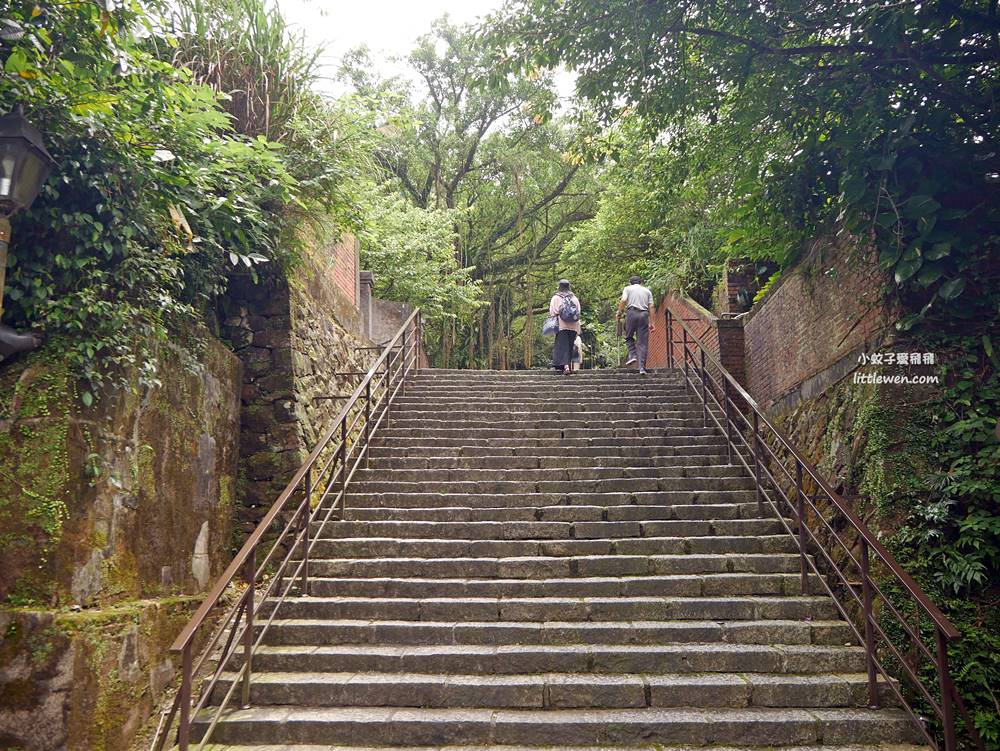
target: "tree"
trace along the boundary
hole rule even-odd
[[[1000,158],[997,103],[999,47],[996,11],[973,2],[913,3],[855,1],[741,5],[702,0],[671,4],[622,0],[518,0],[484,25],[496,56],[498,76],[566,63],[578,72],[578,92],[610,123],[627,111],[639,115],[651,132],[682,140],[690,127],[722,125],[713,132],[722,153],[746,154],[732,172],[742,182],[750,212],[777,210],[802,238],[820,223],[839,221],[842,230],[873,234],[911,313],[899,323],[904,329],[930,317],[936,325],[957,320],[988,330],[997,320],[998,265],[990,262],[1000,241]],[[750,240],[732,243],[734,252],[754,255]]]
[[[399,80],[379,80],[371,75],[372,66],[363,50],[346,58],[344,75],[377,111],[388,140],[375,154],[389,172],[398,192],[418,208],[456,210],[454,254],[459,265],[470,269],[471,278],[481,281],[489,304],[474,325],[462,327],[450,321],[441,335],[441,360],[503,366],[532,363],[535,338],[532,316],[540,308],[543,291],[555,279],[560,249],[572,226],[592,215],[592,187],[588,169],[566,158],[575,134],[564,124],[550,121],[547,113],[556,99],[549,76],[490,78],[489,62],[469,31],[440,20],[407,58],[419,81],[418,87]],[[520,338],[524,349],[515,353],[513,339]]]

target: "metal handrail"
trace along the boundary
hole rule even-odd
[[[961,640],[961,634],[836,491],[831,488],[819,471],[794,447],[786,435],[774,425],[752,397],[683,321],[666,309],[667,366],[682,371],[685,387],[691,389],[701,404],[704,424],[711,422],[724,435],[730,464],[734,455],[752,476],[761,512],[768,503],[786,531],[796,539],[799,550],[802,594],[810,594],[810,581],[818,579],[865,649],[870,706],[880,707],[879,673],[932,747],[941,751],[957,751],[955,712],[961,715],[969,741],[981,751],[986,750],[949,672],[948,645]],[[943,738],[921,718],[894,679],[900,673],[937,717]],[[902,591],[904,600],[913,604],[911,621],[884,591],[872,570],[874,557],[892,584]],[[827,517],[831,512],[845,522],[855,534],[860,550],[856,554]],[[909,653],[904,655],[879,620],[890,623],[909,640]],[[936,687],[921,678],[922,658],[935,667]],[[935,633],[933,649],[926,645],[921,631],[927,620]],[[832,588],[810,552],[819,554],[825,570],[835,581]],[[805,483],[808,477],[818,492],[809,494]],[[682,362],[678,363],[674,345],[679,345]],[[777,474],[778,468],[787,481],[788,491]],[[680,326],[680,338],[675,340],[674,323]],[[859,611],[863,625],[859,628],[854,617]],[[825,499],[828,507],[821,509],[817,504]],[[889,660],[896,662],[896,670],[890,670]],[[840,550],[828,550],[834,541]]]
[[[175,726],[178,750],[187,751],[191,744],[192,718],[208,706],[219,680],[235,656],[243,659],[197,747],[202,750],[238,687],[241,691],[241,707],[249,707],[253,657],[281,605],[295,588],[300,596],[309,594],[309,564],[313,550],[329,520],[344,516],[348,485],[363,462],[368,463],[371,438],[381,424],[389,425],[391,403],[404,390],[407,377],[420,369],[422,330],[420,309],[411,313],[374,362],[330,426],[211,589],[169,649],[171,653],[181,655],[181,687],[155,734],[150,751],[162,751]],[[237,578],[242,571],[246,585],[204,643],[197,664],[193,659],[196,642],[210,616],[231,589],[238,589]],[[193,701],[193,683],[224,635],[228,633],[217,664],[203,684],[197,701]],[[286,523],[274,539],[267,539],[268,530],[281,518]],[[260,555],[263,545],[270,545],[265,554]]]

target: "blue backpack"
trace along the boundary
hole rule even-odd
[[[568,295],[561,295],[563,299],[559,309],[559,316],[562,321],[569,323],[573,323],[580,320],[580,309],[574,296],[570,294]]]

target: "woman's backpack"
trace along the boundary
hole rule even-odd
[[[559,318],[565,322],[569,323],[573,323],[580,320],[580,309],[576,298],[571,294],[561,294],[562,300],[559,310]]]

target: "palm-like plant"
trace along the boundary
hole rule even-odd
[[[226,97],[226,109],[232,115],[234,130],[251,137],[262,136],[272,141],[287,142],[294,119],[316,105],[312,87],[318,75],[318,60],[322,48],[309,49],[303,35],[293,30],[277,8],[266,0],[176,0],[168,14],[167,23],[176,40],[176,48],[172,50],[172,62],[191,70],[195,78]]]

